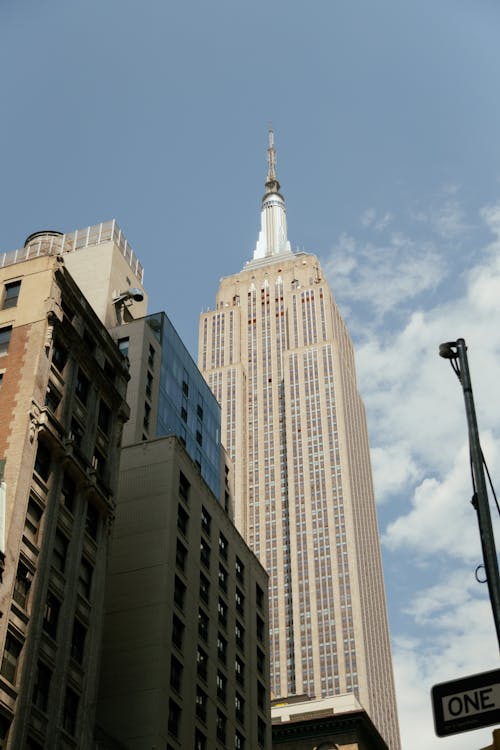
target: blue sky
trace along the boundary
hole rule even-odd
[[[467,340],[484,451],[494,478],[500,476],[500,327],[500,96],[500,5],[494,0],[338,0],[253,2],[188,0],[176,4],[161,0],[0,0],[0,248],[17,249],[29,233],[45,227],[68,231],[115,217],[144,266],[151,311],[165,309],[195,357],[199,312],[214,304],[219,277],[239,271],[252,253],[258,235],[260,203],[266,170],[267,125],[271,119],[275,130],[279,177],[286,200],[291,246],[318,254],[355,341],[360,388],[367,406],[378,502],[404,750],[469,750],[489,743],[490,729],[443,739],[434,737],[429,694],[432,684],[498,666],[498,653],[485,588],[474,581],[474,570],[480,559],[476,520],[472,509],[462,394],[451,368],[437,356],[438,343],[463,336]]]

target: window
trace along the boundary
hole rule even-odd
[[[75,388],[75,393],[81,402],[84,406],[87,402],[90,389],[90,381],[82,371],[79,367],[78,371]]]
[[[188,377],[186,371],[184,374],[184,378],[185,378],[182,383],[182,390],[183,394],[187,399],[189,395],[189,386],[187,380]]]
[[[197,408],[197,417],[201,422],[203,419],[203,409],[202,400],[200,396],[201,402],[202,403],[198,403]]]
[[[53,593],[49,591],[47,595],[42,626],[43,628],[52,638],[56,639],[59,614],[61,606],[61,602],[57,599]]]
[[[177,737],[179,733],[180,724],[181,716],[181,708],[171,699],[169,699],[168,727],[168,731],[174,736]]]
[[[196,692],[196,714],[202,721],[206,721],[207,703],[207,696],[205,692],[197,685]]]
[[[203,439],[202,434],[198,429],[196,432],[196,439],[197,443],[201,446],[203,443]]]
[[[85,559],[82,559],[80,566],[78,582],[78,592],[85,598],[89,600],[90,599],[92,579],[93,569],[92,565]]]
[[[236,730],[235,737],[235,750],[244,750],[245,746],[245,739],[238,730],[237,732]]]
[[[256,627],[257,635],[258,639],[262,642],[264,639],[264,622],[261,617],[257,614],[256,617]]]
[[[257,736],[258,742],[260,746],[264,746],[266,738],[266,725],[264,721],[258,716],[257,723]]]
[[[177,538],[176,547],[176,565],[181,571],[185,571],[187,559],[187,554],[188,554],[187,550],[183,544]]]
[[[85,642],[87,633],[87,629],[78,619],[74,619],[71,644],[71,655],[74,660],[80,664],[82,664],[85,650]]]
[[[235,674],[236,680],[240,685],[244,685],[244,663],[240,657],[236,655],[235,660]]]
[[[227,592],[228,577],[228,573],[227,571],[222,564],[219,564],[219,585],[221,589],[225,592]]]
[[[257,681],[257,697],[258,707],[264,710],[265,706],[265,688],[260,681]]]
[[[261,609],[263,608],[264,602],[264,593],[262,589],[259,585],[260,584],[256,584],[256,600],[257,606]]]
[[[236,691],[235,696],[235,714],[236,718],[240,723],[244,724],[244,708],[245,702],[242,696]]]
[[[63,711],[63,727],[70,735],[75,735],[76,731],[77,720],[79,700],[78,694],[69,687],[66,690]]]
[[[154,367],[155,355],[155,350],[153,346],[149,345],[148,361],[148,365],[152,368]]]
[[[178,506],[177,527],[186,537],[187,534],[189,515],[180,503]]]
[[[264,673],[265,663],[265,655],[263,651],[258,647],[257,648],[257,668],[259,672],[259,673],[263,674]]]
[[[33,693],[33,704],[46,713],[48,705],[50,685],[52,674],[51,670],[42,662],[38,662]]]
[[[227,606],[223,600],[219,597],[218,604],[218,620],[225,628],[227,624],[227,614],[228,610]]]
[[[44,482],[47,482],[50,474],[51,464],[51,454],[49,449],[43,442],[39,442],[38,445],[34,468],[38,475],[42,478]]]
[[[240,649],[244,650],[244,632],[245,634],[244,628],[239,621],[236,621],[235,626],[235,638],[236,644]]]
[[[96,472],[97,476],[104,480],[105,479],[106,457],[102,451],[100,451],[95,445],[92,458],[92,466]]]
[[[94,336],[87,330],[85,330],[83,334],[83,340],[85,344],[92,354],[95,350],[96,346],[96,342]]]
[[[56,339],[55,340],[53,346],[52,358],[52,362],[55,368],[61,373],[63,372],[68,358],[68,352],[66,348]]]
[[[0,355],[4,355],[7,354],[8,349],[12,331],[12,326],[7,326],[0,329]]]
[[[123,338],[118,339],[117,343],[118,349],[122,356],[124,357],[128,357],[129,345],[129,337],[125,337]]]
[[[204,506],[202,506],[201,517],[201,525],[204,532],[210,537],[211,525],[211,516]]]
[[[219,660],[224,664],[226,664],[227,656],[227,642],[223,636],[218,632],[217,643],[217,651]]]
[[[187,422],[188,415],[187,408],[186,410],[185,406],[181,406],[181,419],[185,422]]]
[[[100,519],[99,512],[96,507],[96,506],[89,502],[87,504],[85,523],[85,531],[92,539],[96,540],[98,533]]]
[[[183,666],[179,660],[173,655],[171,655],[170,674],[170,686],[179,693],[181,691],[182,681]]]
[[[3,309],[11,308],[16,306],[18,300],[21,284],[21,280],[20,280],[5,284],[5,290],[3,300]]]
[[[82,443],[84,435],[84,429],[74,417],[71,421],[70,437],[77,448],[81,448]]]
[[[244,596],[240,589],[236,586],[235,599],[235,604],[237,612],[238,612],[243,615],[244,613]]]
[[[226,703],[227,685],[227,679],[223,673],[218,669],[216,680],[217,696],[224,704]]]
[[[152,394],[153,376],[153,375],[148,369],[146,377],[146,386],[145,391],[148,398],[151,398]]]
[[[226,741],[226,724],[227,722],[226,717],[221,711],[217,710],[216,723],[216,729],[217,739],[221,741],[224,745]]]
[[[179,493],[182,498],[187,502],[189,498],[190,484],[188,480],[182,472],[180,472],[179,479]]]
[[[61,491],[62,501],[64,506],[72,513],[74,512],[76,499],[76,486],[74,482],[70,476],[65,473],[63,479]]]
[[[24,534],[31,542],[36,543],[38,539],[41,520],[43,512],[39,505],[30,497],[25,522]]]
[[[53,385],[49,383],[46,393],[45,400],[45,406],[54,414],[56,414],[61,400],[61,395],[57,389]]]
[[[174,590],[174,601],[177,606],[182,610],[184,609],[184,603],[185,599],[186,587],[184,583],[175,575]]]
[[[236,556],[235,569],[236,577],[242,584],[244,581],[244,565],[241,560],[237,557]]]
[[[52,559],[52,563],[55,568],[62,573],[64,573],[66,564],[67,552],[69,543],[67,537],[57,528],[54,543]]]
[[[202,538],[200,541],[200,560],[203,565],[208,569],[210,565],[210,547],[206,541]]]
[[[22,642],[15,638],[12,634],[8,633],[6,639],[2,663],[0,669],[0,674],[11,683],[15,685],[17,668],[19,658],[22,648]]]
[[[194,750],[206,750],[207,746],[207,741],[205,736],[200,730],[196,728],[195,731]]]
[[[172,624],[172,641],[175,646],[181,651],[183,646],[184,630],[184,625],[180,619],[174,614]]]
[[[111,421],[111,410],[109,406],[101,399],[99,407],[98,420],[98,426],[102,432],[106,435],[110,434],[109,433]]]
[[[33,576],[33,575],[29,568],[21,561],[20,561],[18,565],[16,577],[13,594],[13,598],[16,603],[24,609],[26,609]]]
[[[207,677],[208,663],[208,656],[204,650],[199,646],[197,648],[197,673],[202,679],[206,681]]]
[[[210,583],[208,579],[200,571],[200,582],[199,591],[200,599],[207,604],[209,603],[209,597]]]
[[[200,608],[198,614],[198,634],[206,643],[208,639],[209,619],[205,612]]]
[[[5,741],[7,738],[11,723],[11,720],[4,715],[0,713],[0,747],[5,747]]]
[[[220,532],[219,539],[219,553],[222,558],[227,560],[228,552],[228,544],[227,540],[224,535]]]
[[[151,407],[146,401],[144,405],[144,410],[143,425],[145,429],[149,429],[150,421]]]

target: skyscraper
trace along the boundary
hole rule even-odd
[[[198,363],[222,408],[222,441],[235,465],[235,518],[239,529],[270,575],[271,687],[275,697],[305,694],[319,698],[353,692],[393,750],[400,747],[379,541],[364,407],[357,388],[352,343],[317,257],[304,252],[292,252],[287,236],[285,204],[276,174],[276,158],[272,131],[268,151],[269,166],[261,212],[261,229],[252,260],[238,274],[221,279],[215,310],[201,314]]]

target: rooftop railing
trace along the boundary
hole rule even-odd
[[[40,256],[62,254],[73,252],[106,242],[113,241],[124,257],[133,272],[143,284],[144,270],[114,218],[113,220],[65,234],[61,234],[54,232],[38,233],[28,240],[24,247],[16,250],[0,254],[0,268]]]

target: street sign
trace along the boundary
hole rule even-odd
[[[438,684],[433,687],[431,692],[433,708],[435,731],[437,736],[442,737],[500,723],[500,669],[469,676],[456,680]]]

